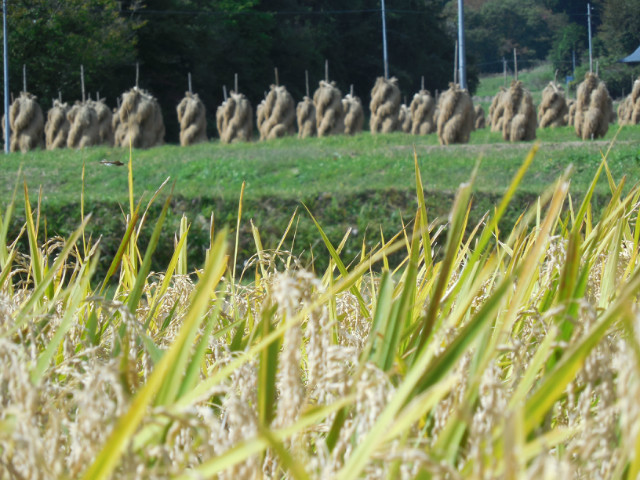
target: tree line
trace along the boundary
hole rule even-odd
[[[278,68],[280,83],[286,85],[296,100],[305,95],[305,69],[309,72],[311,92],[324,76],[325,59],[329,64],[329,77],[346,93],[351,85],[366,105],[376,77],[383,74],[381,13],[379,0],[239,0],[8,0],[8,25],[10,88],[15,94],[22,89],[22,64],[27,66],[27,89],[38,96],[43,107],[48,108],[54,98],[72,101],[80,98],[80,65],[84,66],[86,92],[93,97],[98,94],[114,107],[118,96],[135,84],[137,63],[140,70],[139,85],[157,97],[164,111],[168,141],[176,141],[178,132],[175,108],[187,89],[187,73],[192,73],[193,87],[207,107],[211,134],[215,107],[222,102],[223,87],[233,88],[234,73],[239,75],[239,89],[256,105],[274,80],[274,68]],[[473,93],[481,72],[502,71],[501,58],[517,48],[522,66],[550,59],[563,74],[567,72],[567,54],[576,49],[579,65],[583,65],[586,46],[586,17],[580,13],[585,2],[552,0],[466,0],[467,32],[468,83]],[[445,90],[453,75],[457,20],[457,0],[386,0],[390,75],[397,77],[407,101],[419,88],[423,75],[427,90]],[[632,52],[640,42],[640,0],[594,0],[595,49],[603,62]],[[626,85],[629,69],[619,68],[611,61]]]

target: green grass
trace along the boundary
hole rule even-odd
[[[414,212],[413,150],[415,146],[423,176],[427,205],[431,218],[446,216],[452,204],[453,193],[461,183],[467,180],[477,161],[482,159],[473,193],[472,224],[490,210],[519,165],[532,143],[506,144],[499,135],[485,130],[474,132],[468,145],[438,146],[436,135],[418,137],[399,133],[375,136],[365,133],[359,136],[305,139],[290,138],[264,143],[223,145],[216,141],[187,148],[171,145],[133,153],[133,168],[136,179],[135,194],[143,197],[144,204],[167,177],[176,184],[167,223],[169,231],[176,231],[183,212],[192,222],[191,235],[195,258],[202,258],[208,241],[208,221],[213,211],[217,224],[235,225],[241,182],[246,182],[244,202],[244,231],[241,236],[242,258],[252,254],[248,219],[261,229],[266,249],[275,246],[295,210],[305,204],[325,228],[331,241],[338,242],[350,227],[354,231],[344,253],[356,255],[365,236],[370,245],[378,241],[381,226],[387,236],[395,233]],[[101,165],[100,159],[128,161],[128,151],[121,149],[91,148],[80,151],[35,152],[8,155],[4,160],[0,196],[1,204],[7,204],[20,171],[32,191],[41,186],[43,201],[42,217],[47,221],[47,235],[69,235],[80,220],[81,171],[85,163],[85,211],[96,213],[87,231],[95,237],[102,236],[102,249],[113,254],[124,231],[122,207],[127,205],[127,167]],[[616,129],[612,127],[603,141],[581,142],[569,127],[552,130],[537,130],[542,147],[502,225],[509,229],[523,208],[571,164],[574,168],[571,194],[579,198],[586,189]],[[634,141],[640,131],[640,127],[623,127],[608,163],[615,178],[640,176],[640,149]],[[296,250],[310,258],[310,249],[318,245],[311,221],[305,213],[297,226]],[[607,183],[601,179],[596,190],[596,199],[608,193]],[[17,233],[25,220],[17,214],[11,230]],[[166,237],[162,251],[174,241]],[[143,230],[143,238],[150,235],[150,230]]]
[[[554,80],[554,72],[551,64],[546,63],[536,67],[518,72],[518,78],[531,93],[535,104],[539,103],[541,99],[541,93],[544,88],[550,81]],[[493,74],[482,77],[475,95],[477,97],[493,97],[498,91],[501,86],[505,86],[503,74]],[[513,78],[513,76],[508,74],[507,79],[507,87]]]

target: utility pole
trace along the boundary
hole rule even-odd
[[[5,153],[9,153],[9,140],[10,136],[9,117],[9,87],[8,64],[8,39],[6,15],[7,9],[7,4],[6,0],[3,0],[3,38],[4,82],[4,104],[5,126]]]
[[[459,57],[458,48],[458,41],[455,42],[454,57],[454,62],[453,79],[453,83],[455,84],[459,84],[458,79],[459,81],[458,74],[458,61]]]
[[[467,89],[466,62],[464,35],[464,23],[463,0],[458,0],[458,44],[459,62],[459,66],[460,74],[459,72],[460,87],[463,89]]]
[[[588,37],[589,51],[590,73],[594,72],[593,71],[593,64],[592,43],[591,21],[591,10],[590,3],[587,4],[588,16]]]
[[[388,71],[388,59],[387,46],[386,23],[386,17],[385,0],[381,0],[382,27],[383,41],[383,52],[384,72],[384,76],[385,80],[388,79],[389,72]]]

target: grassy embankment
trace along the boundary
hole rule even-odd
[[[485,130],[473,133],[470,144],[444,147],[438,146],[436,136],[418,137],[402,134],[372,136],[367,133],[358,136],[300,140],[291,138],[265,143],[222,145],[216,141],[188,148],[172,146],[132,152],[137,194],[147,191],[144,203],[167,177],[176,184],[166,232],[175,231],[183,213],[192,222],[190,255],[200,261],[208,242],[208,221],[213,211],[218,225],[229,224],[234,228],[242,182],[246,182],[241,241],[242,256],[251,255],[250,219],[261,229],[266,249],[276,244],[294,212],[305,204],[325,228],[332,241],[338,242],[349,228],[355,229],[345,249],[347,259],[357,253],[365,236],[370,246],[379,241],[381,227],[387,237],[402,228],[403,220],[415,214],[415,193],[413,189],[413,150],[415,146],[424,179],[427,205],[431,220],[447,215],[456,187],[468,178],[476,162],[481,158],[470,221],[474,223],[493,207],[531,144],[505,144],[499,135]],[[85,210],[94,214],[88,230],[94,237],[103,236],[102,246],[104,253],[113,254],[125,225],[121,207],[127,203],[127,167],[101,165],[101,159],[127,161],[128,151],[119,149],[92,148],[82,151],[35,152],[9,155],[3,162],[0,202],[7,204],[20,171],[32,190],[42,186],[42,216],[46,221],[48,235],[68,235],[80,221],[80,195],[82,191],[82,164],[86,164],[84,184]],[[604,142],[580,142],[569,128],[537,131],[541,149],[502,223],[503,229],[512,226],[516,217],[542,190],[571,164],[576,168],[572,178],[571,194],[578,197],[585,191],[616,128],[612,127]],[[617,144],[608,161],[616,179],[628,174],[632,180],[640,175],[640,148],[634,140],[640,132],[640,127],[624,127],[618,136]],[[307,253],[318,245],[318,239],[309,215],[300,214],[294,251]],[[606,181],[600,180],[594,205],[597,212],[599,195],[608,195]],[[25,221],[19,213],[14,219],[12,228],[15,233]],[[172,235],[165,235],[161,241],[166,248],[173,243]],[[149,215],[154,219],[161,202],[157,202]],[[169,260],[160,255],[158,266]]]

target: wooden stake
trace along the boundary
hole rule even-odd
[[[305,80],[306,92],[306,96],[310,98],[309,81],[309,79],[308,70],[305,70]]]
[[[517,50],[515,47],[513,51],[514,55],[514,78],[516,82],[518,80],[518,76],[517,57]]]
[[[61,92],[59,89],[58,94],[58,99],[61,103],[62,101]]]
[[[328,60],[325,60],[325,82],[329,83],[329,65]]]
[[[560,70],[556,69],[554,75],[554,84],[558,85],[557,84],[557,79],[559,71]]]
[[[352,83],[350,86],[350,96],[353,97],[354,92],[354,88]]]
[[[136,62],[136,72],[135,87],[138,88],[139,86],[139,62]]]
[[[188,75],[188,90],[191,95],[192,92],[192,83],[191,72],[189,72]]]
[[[502,59],[503,63],[503,71],[504,83],[504,87],[508,86],[507,85],[507,62],[504,56],[503,57]]]
[[[227,90],[226,85],[223,85],[223,93],[224,101],[226,102],[228,97],[227,94]]]
[[[421,90],[422,92],[425,88],[424,76],[421,76]]]
[[[81,67],[81,95],[82,101],[84,104],[85,100],[85,92],[84,73],[84,69],[82,64]]]
[[[26,94],[27,90],[26,71],[26,64],[23,64],[23,90]]]
[[[596,77],[598,77],[599,71],[599,60],[596,60]]]
[[[275,82],[276,86],[279,86],[279,80],[278,69],[276,66],[274,69],[275,78]]]
[[[234,75],[234,90],[237,95],[238,92],[238,75],[236,72]]]

